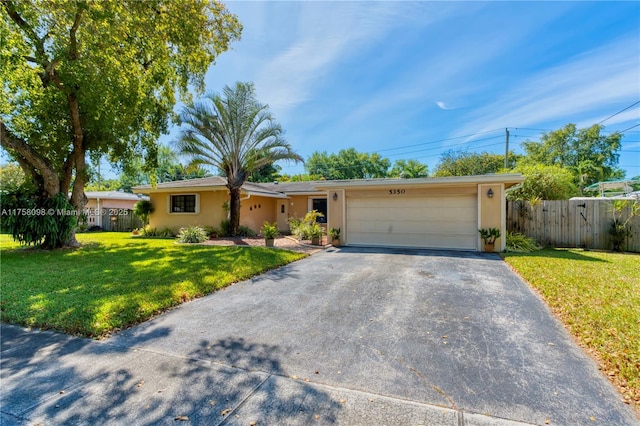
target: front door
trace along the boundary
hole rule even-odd
[[[288,202],[290,201],[286,200],[279,199],[277,202],[277,220],[278,230],[282,232],[290,232],[288,221]]]

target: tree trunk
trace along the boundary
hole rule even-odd
[[[236,236],[238,232],[240,219],[240,203],[241,187],[235,188],[229,188],[230,198],[230,222],[231,226],[230,228],[231,236]]]
[[[11,151],[15,151],[21,158],[18,162],[24,170],[26,175],[31,175],[36,169],[41,177],[42,189],[46,192],[49,197],[53,197],[61,191],[59,177],[54,168],[47,159],[43,157],[30,147],[27,142],[11,133],[4,123],[0,121],[0,143],[2,147]],[[25,169],[26,165],[30,166]]]
[[[69,93],[67,97],[73,133],[73,150],[71,156],[75,171],[75,179],[73,185],[70,202],[74,208],[78,213],[82,212],[87,201],[86,195],[84,193],[84,189],[86,178],[85,137],[80,116],[80,108],[77,100],[77,96],[73,93]],[[69,239],[66,245],[73,247],[77,247],[80,245],[76,239],[74,229],[71,233]]]

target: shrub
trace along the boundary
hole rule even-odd
[[[278,234],[277,222],[272,224],[268,222],[266,220],[261,228],[261,232],[263,235],[265,239],[274,239]]]
[[[240,225],[237,232],[237,236],[242,237],[253,237],[257,236],[256,232],[244,225]]]
[[[2,230],[12,234],[14,240],[27,245],[39,245],[46,249],[63,247],[68,241],[77,223],[77,218],[74,209],[64,194],[58,194],[52,198],[46,198],[40,195],[33,190],[19,188],[14,191],[8,191],[1,194],[1,205],[3,212],[1,223]]]
[[[229,219],[224,219],[220,224],[220,236],[223,237],[227,237],[231,236],[231,223]]]
[[[484,229],[484,228],[479,230],[480,236],[483,240],[485,244],[494,244],[496,239],[500,237],[501,233],[499,229],[497,228],[492,228]]]
[[[169,227],[165,227],[159,230],[154,227],[147,227],[142,230],[141,235],[148,237],[170,238],[174,238],[176,235],[175,231]]]
[[[333,241],[334,240],[340,239],[341,229],[339,228],[330,228],[329,231],[329,235]]]
[[[178,241],[182,243],[201,243],[209,239],[209,235],[202,227],[196,226],[192,226],[185,228],[181,228],[178,237]]]
[[[640,202],[630,202],[630,200],[614,200],[610,208],[613,214],[613,218],[609,225],[608,233],[609,233],[613,251],[621,252],[626,240],[632,236],[631,226],[628,225],[632,217],[640,215]],[[630,208],[630,213],[625,220],[622,219],[623,211],[629,206]]]
[[[612,219],[610,222],[608,232],[609,233],[613,251],[620,252],[622,251],[622,248],[626,241],[626,239],[632,236],[632,231],[630,226],[618,219]]]
[[[211,226],[201,226],[201,227],[207,234],[210,238],[215,238],[222,234],[221,233],[219,229],[215,227]]]
[[[159,237],[164,238],[175,238],[177,234],[176,233],[174,229],[170,227],[163,227],[159,232]]]
[[[148,200],[139,200],[134,204],[133,213],[140,218],[145,226],[148,224],[148,220],[151,213],[153,213],[154,209],[151,202]]]
[[[306,240],[311,239],[314,237],[321,237],[323,234],[323,230],[321,226],[316,223],[318,217],[323,217],[323,214],[315,210],[312,210],[306,214],[304,218],[302,219],[293,218],[289,219],[289,224],[292,234],[299,240]]]
[[[523,234],[507,232],[506,237],[506,246],[505,251],[510,252],[523,252],[523,253],[536,251],[542,249],[533,238],[525,236]]]
[[[288,222],[290,230],[294,231],[293,230],[299,227],[302,221],[298,218],[292,217],[288,219]]]

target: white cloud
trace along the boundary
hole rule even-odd
[[[459,130],[459,134],[473,133],[500,127],[515,127],[538,126],[553,122],[582,122],[586,115],[594,115],[593,111],[602,110],[603,106],[610,105],[613,113],[616,108],[622,108],[640,98],[640,85],[638,71],[638,50],[636,36],[632,35],[578,56],[559,66],[545,70],[522,81],[517,86],[505,88],[505,94],[486,106],[475,110],[466,126]],[[613,124],[621,121],[613,119],[604,124]]]
[[[451,110],[456,109],[456,107],[450,106],[445,103],[446,102],[440,101],[436,101],[438,102],[435,102],[438,107],[443,110]]]

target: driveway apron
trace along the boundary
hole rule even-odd
[[[203,424],[497,424],[597,424],[635,425],[639,422],[594,364],[578,347],[537,296],[495,254],[346,247],[330,249],[185,305],[99,343],[52,334],[29,332],[2,325],[2,418],[5,423],[93,422],[146,424],[171,423],[180,420]]]

